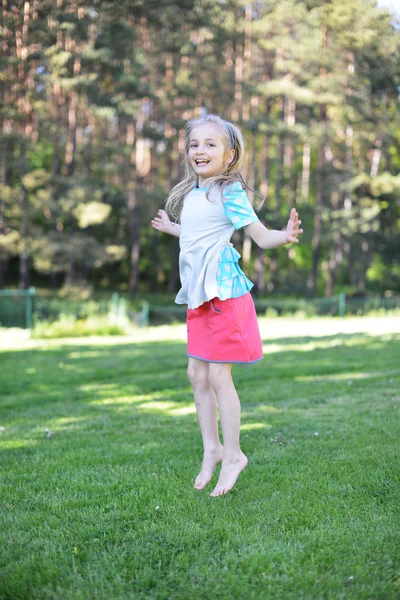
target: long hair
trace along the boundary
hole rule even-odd
[[[185,178],[172,189],[167,198],[166,203],[166,210],[175,221],[179,220],[182,209],[185,195],[190,192],[198,181],[198,177],[191,165],[189,159],[190,137],[191,133],[195,127],[208,123],[216,125],[220,131],[225,148],[224,160],[227,157],[233,145],[235,152],[232,162],[223,170],[212,177],[207,178],[203,184],[208,187],[206,194],[207,200],[213,187],[219,185],[221,194],[222,195],[226,187],[233,182],[238,181],[246,188],[262,198],[260,209],[266,198],[261,193],[254,190],[245,182],[241,172],[241,167],[243,162],[245,149],[245,144],[243,136],[238,127],[232,123],[224,120],[218,116],[210,114],[203,117],[189,121],[185,127],[184,149],[185,153],[183,164],[185,173]]]

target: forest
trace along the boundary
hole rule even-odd
[[[242,256],[242,268],[255,284],[255,293],[260,297],[272,294],[332,297],[339,289],[355,294],[400,292],[400,52],[399,24],[394,16],[373,1],[361,0],[251,0],[91,0],[3,0],[1,25],[0,124],[0,289],[35,286],[55,291],[82,288],[92,290],[122,290],[134,296],[140,293],[171,293],[179,289],[178,240],[151,229],[150,220],[165,201],[170,189],[182,178],[184,124],[190,119],[212,112],[238,124],[245,136],[248,152],[242,175],[249,185],[267,198],[258,215],[269,228],[283,229],[292,206],[297,207],[305,231],[299,244],[268,252],[252,247],[251,239],[239,231],[232,239]],[[258,207],[258,196],[249,199]]]

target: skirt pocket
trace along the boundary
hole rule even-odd
[[[220,313],[218,314],[223,314],[221,310],[217,308],[215,304],[214,299],[212,299],[211,302],[211,304],[215,312]]]
[[[211,300],[211,305],[216,319],[221,321],[220,326],[224,328],[228,331],[241,332],[241,325],[238,316],[237,312],[234,307],[231,299],[223,300],[218,299],[220,298],[215,298]]]

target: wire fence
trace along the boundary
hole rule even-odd
[[[302,298],[276,299],[254,298],[256,311],[259,316],[265,316],[274,317],[294,315],[307,317],[318,316],[332,316],[343,317],[347,315],[362,315],[377,311],[383,312],[400,309],[400,296],[385,297],[377,295],[371,296],[349,296],[343,292],[330,298]],[[148,307],[150,324],[161,324],[184,320],[186,316],[186,308],[178,305],[167,307],[154,305],[150,303]]]
[[[184,321],[186,317],[186,307],[172,304],[164,305],[153,303],[151,299],[142,301],[140,309],[137,302],[133,304],[118,293],[114,293],[108,298],[100,300],[91,299],[74,301],[57,297],[43,297],[36,294],[35,287],[27,290],[0,290],[0,327],[5,328],[15,327],[29,329],[33,328],[38,321],[52,323],[65,316],[78,320],[84,320],[93,317],[103,317],[113,324],[133,323],[140,326],[167,324]],[[328,316],[363,315],[375,311],[388,311],[400,309],[400,296],[350,296],[343,292],[330,298],[291,298],[287,299],[255,298],[255,305],[258,316],[285,316],[294,314],[304,316]]]
[[[36,292],[35,288],[30,288],[27,290],[4,290],[0,291],[0,327],[8,328],[13,327],[30,329],[33,325],[33,315],[35,302]]]

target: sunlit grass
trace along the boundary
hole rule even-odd
[[[201,439],[186,373],[185,328],[181,326],[139,330],[135,336],[53,340],[3,339],[0,354],[0,456],[2,460],[0,490],[0,598],[74,600],[110,599],[235,600],[330,600],[345,599],[396,600],[400,596],[399,541],[400,489],[398,427],[400,402],[400,319],[260,320],[266,359],[250,367],[234,367],[234,376],[242,402],[242,445],[250,463],[227,498],[211,499],[209,494],[217,478],[202,492],[194,492],[193,481],[201,462]]]

